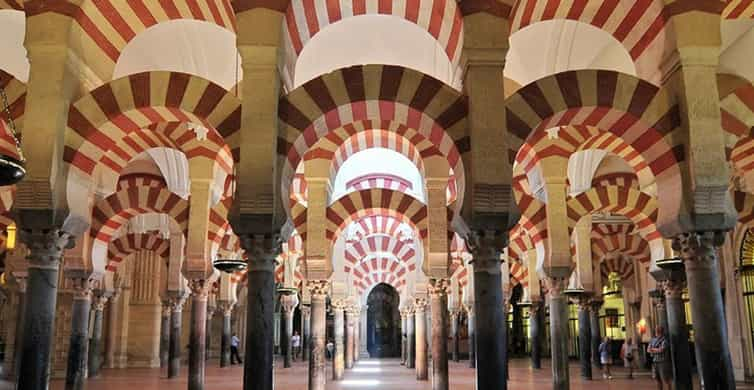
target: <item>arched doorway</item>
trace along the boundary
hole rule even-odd
[[[367,301],[368,308],[367,317],[367,346],[370,356],[375,358],[400,357],[400,317],[398,308],[399,304],[399,296],[397,292],[392,286],[383,283],[374,287],[368,296]]]

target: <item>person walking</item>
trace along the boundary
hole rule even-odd
[[[657,326],[655,333],[655,337],[651,339],[646,352],[650,353],[653,359],[653,364],[656,382],[658,386],[658,390],[672,389],[671,384],[673,376],[672,367],[672,363],[670,357],[670,350],[668,341],[664,333],[664,328],[661,326]]]
[[[610,337],[605,337],[600,345],[599,344],[598,350],[600,357],[600,361],[602,365],[603,371],[603,379],[612,379],[610,367],[612,360],[610,353]]]
[[[620,355],[624,362],[624,366],[627,367],[629,371],[628,376],[629,379],[633,379],[634,361],[635,357],[638,356],[638,348],[636,344],[634,344],[633,339],[629,337],[625,341],[622,346]]]
[[[231,340],[231,365],[235,364],[235,360],[237,360],[240,365],[242,361],[239,354],[239,349],[240,340],[235,333],[234,335],[233,333]]]
[[[292,348],[293,350],[292,355],[293,361],[296,361],[301,351],[301,337],[297,331],[293,331],[295,332],[291,338]]]

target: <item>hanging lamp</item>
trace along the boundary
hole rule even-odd
[[[16,129],[15,123],[12,117],[6,93],[4,88],[0,87],[0,99],[2,99],[3,109],[6,116],[8,126],[9,134],[13,139],[18,155],[17,157],[2,153],[0,153],[0,186],[6,186],[15,184],[21,181],[26,176],[25,161],[21,149],[18,135]]]
[[[247,264],[245,260],[241,259],[216,259],[213,263],[214,268],[215,268],[222,272],[231,273],[243,270],[247,268]]]

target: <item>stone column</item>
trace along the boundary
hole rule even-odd
[[[415,298],[414,303],[415,346],[415,361],[416,378],[419,380],[428,380],[428,364],[426,332],[426,309],[427,301],[423,298]]]
[[[459,318],[460,310],[454,310],[450,312],[450,322],[451,344],[451,353],[453,362],[460,362],[459,351],[459,339],[458,332]]]
[[[356,339],[355,360],[359,361],[361,354],[362,350],[368,353],[367,348],[367,307],[365,306],[360,308],[358,314],[358,324],[356,334]]]
[[[210,358],[212,327],[212,319],[217,309],[217,306],[211,306],[211,304],[214,304],[214,299],[208,298],[206,313],[205,339],[205,360],[208,360]]]
[[[529,327],[530,335],[531,365],[533,369],[541,369],[541,356],[543,328],[544,324],[543,317],[543,303],[540,301],[533,301],[530,310],[530,320]]]
[[[86,358],[88,351],[88,341],[89,319],[92,296],[91,283],[88,277],[81,278],[69,279],[73,285],[74,294],[71,315],[71,332],[70,336],[65,384],[65,390],[80,390],[84,388],[86,376]]]
[[[281,345],[283,349],[284,361],[284,368],[291,368],[292,352],[292,344],[293,326],[295,309],[299,302],[297,293],[292,293],[294,294],[282,295],[280,298],[284,319],[284,323],[285,331],[283,335]]]
[[[171,307],[169,300],[164,300],[162,306],[161,322],[160,343],[160,367],[162,368],[167,366],[169,361],[170,337],[170,329]]]
[[[581,376],[585,379],[590,380],[592,379],[591,350],[592,343],[591,338],[591,315],[590,302],[587,296],[579,298],[578,311],[579,348],[579,352],[581,365]]]
[[[119,340],[120,322],[124,316],[121,314],[124,298],[124,289],[126,292],[126,301],[128,298],[128,290],[121,287],[116,286],[114,293],[110,300],[108,307],[108,327],[106,340],[105,355],[105,367],[110,368],[115,368],[120,367]]]
[[[668,327],[666,330],[670,342],[674,373],[674,384],[673,388],[676,390],[692,390],[692,370],[685,314],[685,306],[682,296],[685,280],[679,274],[674,278],[670,277],[659,283],[664,292],[666,305]]]
[[[476,351],[476,388],[482,390],[490,389],[503,390],[507,389],[507,329],[504,309],[504,299],[502,287],[500,249],[499,237],[493,231],[483,231],[473,235],[474,302],[475,306],[474,312],[477,317],[475,321]]]
[[[281,327],[281,314],[278,310],[273,313],[273,350],[275,355],[279,355],[282,354],[281,347],[280,333]]]
[[[223,314],[223,323],[221,339],[220,367],[226,367],[231,365],[231,340],[232,336],[231,325],[231,317],[234,303],[226,301],[220,303],[220,308]]]
[[[665,298],[663,291],[658,289],[650,293],[650,297],[652,297],[653,304],[655,309],[655,313],[657,320],[658,325],[662,327],[666,330],[668,329],[668,319]]]
[[[20,230],[20,237],[29,250],[28,259],[28,274],[27,291],[25,303],[23,342],[21,346],[21,354],[18,373],[17,388],[27,390],[47,390],[49,385],[50,359],[58,286],[58,275],[60,262],[64,248],[69,247],[73,243],[72,237],[57,228],[50,229]]]
[[[326,359],[325,355],[326,341],[326,299],[329,288],[329,282],[326,280],[310,280],[307,284],[311,297],[311,332],[309,370],[309,375],[308,390],[325,390],[326,382]]]
[[[301,323],[302,331],[301,329],[302,347],[302,357],[305,362],[309,359],[309,353],[310,329],[311,309],[309,305],[301,305],[300,309],[301,311]]]
[[[401,322],[401,360],[400,365],[406,365],[407,361],[407,339],[408,335],[407,322],[407,310],[404,308],[400,310]]]
[[[182,317],[182,312],[185,301],[185,296],[179,296],[170,299],[171,308],[170,329],[169,351],[168,378],[174,378],[178,376],[180,372],[182,343],[181,339]]]
[[[334,341],[333,371],[333,380],[342,380],[344,372],[344,311],[346,304],[342,299],[332,300],[332,309],[334,316],[334,323],[333,327]]]
[[[568,340],[569,336],[568,319],[568,302],[563,292],[566,286],[568,280],[565,278],[555,278],[549,277],[547,279],[550,302],[550,334],[552,361],[553,385],[553,390],[565,390],[569,389],[568,352]]]
[[[243,235],[241,239],[242,245],[248,255],[247,284],[246,335],[244,354],[244,390],[272,390],[274,386],[273,367],[273,313],[275,309],[275,283],[274,278],[275,258],[277,254],[277,241],[276,237],[257,234],[252,236]]]
[[[415,350],[416,352],[415,319],[415,314],[413,306],[407,309],[407,316],[406,320],[407,324],[407,339],[406,362],[406,367],[410,369],[415,369],[416,365]]]
[[[356,340],[355,339],[355,329],[358,324],[358,316],[356,308],[349,306],[345,313],[346,315],[345,350],[345,369],[351,369],[354,365],[354,357]]]
[[[467,314],[467,321],[469,357],[469,368],[476,368],[476,324],[474,306],[473,301],[472,304],[465,306]]]
[[[25,303],[26,297],[27,281],[25,277],[21,277],[15,276],[17,287],[17,294],[18,304],[15,321],[16,322],[14,340],[14,349],[11,364],[5,366],[11,376],[9,379],[14,380],[18,380],[18,373],[20,366],[20,362],[25,324],[24,325]]]
[[[95,297],[94,304],[92,332],[92,335],[90,339],[88,363],[88,376],[90,379],[99,375],[99,371],[102,365],[102,346],[103,324],[103,316],[104,308],[108,300],[108,296],[101,294]]]
[[[591,348],[592,356],[592,362],[594,366],[600,368],[602,367],[598,349],[601,342],[601,330],[599,318],[599,312],[604,301],[594,299],[591,301],[590,320],[591,340],[592,344]],[[634,341],[638,343],[638,340]]]
[[[190,282],[192,304],[189,346],[189,357],[188,390],[204,390],[206,355],[207,304],[209,291],[211,285],[207,280],[201,279],[197,279]]]
[[[431,318],[432,358],[432,390],[449,390],[448,369],[447,337],[448,335],[448,291],[450,286],[448,279],[432,279],[430,286],[430,302],[432,314]]]

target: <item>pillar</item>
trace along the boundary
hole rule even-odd
[[[106,305],[108,298],[106,295],[98,295],[94,301],[92,333],[90,340],[88,363],[88,376],[90,379],[99,375],[99,371],[102,365],[102,346],[103,324],[103,318],[104,306]]]
[[[282,295],[280,298],[284,319],[284,326],[285,330],[282,339],[281,345],[283,349],[284,361],[284,368],[291,368],[292,352],[292,344],[293,326],[295,309],[299,302],[297,293],[292,294]]]
[[[593,365],[596,367],[601,368],[602,366],[599,354],[599,345],[601,342],[601,330],[599,318],[599,312],[604,301],[593,299],[591,303],[592,306],[590,312],[590,322],[591,340],[592,344],[591,348]],[[638,343],[639,339],[634,341]]]
[[[684,280],[680,278],[669,278],[659,283],[664,291],[666,306],[668,327],[666,331],[668,335],[672,356],[674,375],[674,384],[673,388],[676,390],[692,390],[692,370],[685,314],[685,307],[682,295],[684,284]]]
[[[588,380],[592,380],[591,349],[592,344],[591,337],[591,320],[590,311],[591,313],[590,303],[587,297],[582,297],[579,299],[578,312],[579,348],[580,361],[581,365],[581,376]]]
[[[496,241],[500,238],[492,230],[474,234],[477,242],[473,252],[474,284],[475,323],[476,351],[476,384],[478,390],[507,390],[507,339],[507,329],[504,310],[504,301],[501,276],[500,244]]]
[[[415,368],[417,380],[428,380],[428,364],[426,332],[426,309],[427,301],[423,298],[415,298],[414,303],[415,348]]]
[[[326,280],[312,280],[307,282],[307,287],[310,291],[311,299],[311,337],[310,346],[309,375],[308,390],[325,390],[326,380],[326,359],[325,355],[326,341],[326,298],[330,283]]]
[[[433,279],[430,285],[430,303],[432,315],[431,317],[432,369],[432,390],[449,390],[448,369],[447,339],[448,337],[448,291],[450,286],[448,279]]]
[[[530,317],[529,330],[531,367],[534,369],[541,369],[541,352],[543,324],[543,303],[540,301],[533,301],[530,310],[529,319]]]
[[[191,316],[191,324],[189,344],[189,357],[188,390],[204,390],[206,355],[207,304],[208,296],[211,285],[207,280],[198,279],[190,281],[192,307]]]
[[[342,300],[334,300],[332,304],[332,309],[334,317],[333,333],[334,337],[334,354],[332,362],[333,362],[333,380],[342,380],[344,372],[344,316],[345,302]]]
[[[301,333],[302,339],[302,356],[304,361],[307,361],[309,358],[309,348],[308,348],[310,337],[310,326],[311,310],[309,305],[301,305],[301,325],[302,329]]]
[[[361,355],[361,350],[368,354],[367,347],[367,306],[362,306],[359,310],[358,314],[359,322],[357,329],[356,335],[357,345],[356,343],[355,359],[358,361]]]
[[[181,344],[182,312],[185,301],[185,297],[179,296],[170,299],[171,308],[170,327],[168,374],[168,378],[174,378],[179,375],[181,362],[181,352],[182,348]]]
[[[212,319],[217,309],[217,306],[210,306],[210,301],[214,301],[214,299],[210,300],[208,297],[208,301],[206,311],[205,339],[205,360],[208,360],[210,357],[211,344],[212,326]]]
[[[459,351],[459,338],[458,333],[459,317],[460,311],[454,309],[450,314],[450,322],[451,344],[451,353],[453,362],[460,362]]]
[[[415,319],[415,315],[414,308],[412,307],[407,310],[407,340],[406,363],[406,367],[410,369],[415,369],[416,365],[415,350],[416,352]]]
[[[346,315],[345,350],[345,369],[351,369],[354,365],[354,357],[356,340],[355,339],[355,329],[358,324],[357,310],[353,307],[349,306],[345,313]]]
[[[404,308],[400,310],[401,322],[401,360],[400,365],[407,365],[407,339],[408,335],[407,322],[407,310]]]
[[[465,306],[467,314],[468,345],[469,353],[469,368],[476,368],[476,336],[475,331],[476,329],[474,307],[473,301],[472,304]]]
[[[12,358],[11,365],[6,364],[6,368],[11,376],[9,379],[16,380],[18,379],[18,372],[20,365],[20,361],[23,341],[24,327],[24,321],[26,292],[27,281],[25,277],[21,277],[15,276],[17,287],[17,292],[18,306],[15,320],[16,324],[15,329],[13,355],[6,355],[6,362],[8,358]]]
[[[221,302],[220,306],[223,316],[223,322],[221,340],[220,367],[226,367],[231,365],[231,340],[232,336],[231,325],[231,317],[234,304],[230,302]]]
[[[74,295],[71,313],[71,332],[69,340],[69,344],[65,386],[65,390],[80,390],[84,388],[86,375],[86,357],[88,350],[88,342],[89,316],[91,308],[91,298],[92,298],[90,281],[86,278],[75,278],[73,282]]]
[[[563,293],[567,282],[566,278],[559,278],[549,277],[547,279],[550,302],[550,331],[551,351],[552,359],[553,389],[558,390],[569,390],[568,351],[568,340],[569,336],[568,319],[568,302],[566,297]]]
[[[161,317],[160,347],[160,367],[162,368],[167,366],[169,361],[170,333],[171,306],[169,300],[163,301]]]

